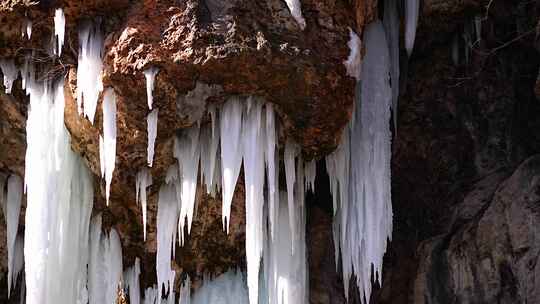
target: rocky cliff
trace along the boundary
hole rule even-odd
[[[361,34],[366,25],[383,14],[383,0],[302,0],[306,29],[301,29],[282,0],[90,1],[0,1],[0,58],[13,59],[19,66],[30,53],[42,79],[66,78],[65,124],[71,135],[72,149],[80,154],[95,176],[94,213],[103,212],[105,227],[119,230],[126,264],[132,264],[135,257],[141,257],[143,287],[155,283],[156,221],[157,193],[172,159],[173,135],[199,121],[206,122],[205,109],[235,95],[257,95],[274,104],[282,126],[279,136],[281,148],[286,138],[294,138],[302,147],[305,159],[318,159],[315,193],[307,197],[307,235],[311,303],[344,303],[342,275],[335,270],[332,234],[332,201],[323,158],[336,147],[353,110],[354,78],[348,77],[343,62],[348,57],[349,28]],[[536,232],[540,218],[540,118],[539,31],[540,1],[446,1],[422,0],[414,54],[409,58],[401,47],[401,74],[397,129],[392,145],[392,202],[394,210],[394,233],[385,258],[383,280],[370,302],[374,303],[540,303],[540,282],[535,281],[540,250],[540,235]],[[103,85],[117,91],[117,154],[109,207],[105,207],[105,188],[100,178],[98,141],[103,119],[99,110],[93,125],[77,113],[76,94],[78,45],[77,26],[88,19],[98,20],[105,35]],[[197,191],[198,210],[190,237],[175,257],[175,271],[188,273],[197,281],[205,273],[221,273],[232,267],[245,267],[245,227],[244,189],[241,177],[234,196],[230,234],[222,232],[220,201]],[[24,175],[28,102],[18,78],[10,95],[0,88],[0,173]],[[135,201],[135,180],[138,169],[146,165],[147,113],[144,69],[153,66],[159,68],[153,100],[160,112],[149,204],[148,241],[143,241],[141,212]],[[54,32],[54,9],[63,7],[66,19],[66,41],[62,56],[52,56],[45,50]],[[6,301],[6,248],[0,241],[0,302]],[[31,40],[20,35],[29,20],[33,21]],[[359,303],[359,296],[352,290],[349,302]],[[0,219],[0,238],[5,234],[5,225]]]

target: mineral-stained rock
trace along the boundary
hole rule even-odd
[[[12,58],[19,67],[30,53],[42,79],[65,77],[65,124],[70,133],[72,148],[81,155],[94,175],[95,197],[94,213],[103,212],[104,228],[115,227],[122,238],[125,266],[131,265],[136,256],[141,257],[143,286],[155,283],[156,222],[157,194],[167,168],[174,161],[171,150],[174,136],[198,122],[209,123],[205,110],[210,104],[220,104],[233,95],[258,95],[275,104],[281,122],[280,141],[289,136],[301,144],[307,157],[322,157],[337,145],[341,130],[349,122],[355,81],[347,76],[343,64],[348,54],[349,27],[360,35],[365,25],[382,13],[382,0],[302,0],[302,11],[308,25],[301,31],[283,0],[187,0],[183,1],[71,0],[46,1],[0,0],[0,58]],[[539,4],[533,1],[423,0],[414,52],[409,60],[402,51],[401,90],[397,136],[393,141],[392,172],[393,184],[394,234],[385,261],[382,287],[376,288],[371,303],[538,303],[536,276],[540,276],[537,264],[539,239],[537,235],[539,157],[532,157],[516,169],[525,159],[540,152],[540,126],[538,33]],[[105,35],[103,85],[113,88],[117,95],[117,151],[110,206],[104,207],[104,182],[99,178],[98,136],[102,131],[101,101],[98,105],[94,124],[78,115],[75,98],[78,45],[77,25],[89,19],[100,23]],[[197,282],[203,272],[221,273],[229,267],[245,267],[244,246],[245,221],[243,176],[240,176],[233,201],[229,236],[222,231],[220,194],[214,199],[199,189],[196,200],[198,207],[191,234],[183,248],[178,248],[173,266],[177,273],[186,272]],[[310,266],[310,300],[314,303],[343,303],[341,273],[335,270],[331,228],[330,191],[317,184],[319,190],[308,202],[308,255]],[[24,175],[25,135],[27,99],[17,79],[12,96],[4,93],[0,84],[0,172]],[[135,175],[146,163],[146,118],[148,111],[143,70],[151,66],[159,67],[154,94],[154,107],[159,108],[158,130],[148,208],[148,240],[143,243],[141,210],[135,202]],[[60,59],[49,54],[55,9],[62,7],[66,17],[66,42]],[[468,49],[470,62],[465,63],[464,30],[470,28],[476,15],[482,18],[482,38]],[[0,241],[0,303],[5,297],[5,242]],[[33,22],[31,39],[21,36],[22,28],[29,19]],[[452,42],[457,36],[459,60],[455,65],[451,59]],[[360,301],[353,291],[349,304]],[[0,239],[5,231],[0,219]]]
[[[434,239],[424,244],[419,253],[422,259],[414,286],[414,303],[537,303],[540,299],[538,275],[540,271],[539,257],[540,247],[540,236],[537,228],[540,223],[540,156],[536,155],[528,159],[508,179],[501,183],[494,182],[483,190],[487,198],[483,200],[478,197],[466,200],[456,208],[469,208],[475,204],[482,203],[481,208],[471,217],[464,224],[456,226],[448,235]],[[498,189],[493,194],[495,185]]]

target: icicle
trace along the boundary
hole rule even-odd
[[[30,95],[30,104],[26,127],[27,148],[25,160],[25,181],[27,192],[27,202],[25,226],[24,247],[25,272],[27,291],[26,304],[47,303],[75,303],[84,301],[86,294],[86,267],[88,259],[88,230],[93,198],[92,180],[89,172],[81,159],[71,149],[68,133],[64,125],[64,81],[58,81],[53,87],[46,84],[27,83],[27,91]]]
[[[179,296],[179,300],[178,304],[190,304],[191,300],[190,302],[191,295],[190,294],[191,285],[191,281],[189,276],[188,274],[186,279],[182,284],[180,290]]]
[[[12,279],[11,277],[12,288],[15,288],[17,282],[20,274],[23,269],[24,261],[24,242],[22,234],[17,234],[15,241],[13,252],[13,259],[11,265],[12,269],[8,269],[8,280],[11,272]],[[25,285],[22,281],[21,288],[21,295],[22,293]],[[8,288],[8,295],[9,293],[9,286]],[[9,258],[9,251],[8,256]]]
[[[251,107],[248,107],[242,122],[243,128],[242,136],[243,140],[244,154],[245,196],[246,204],[246,243],[247,277],[250,303],[257,304],[258,300],[259,269],[262,256],[263,246],[263,228],[264,184],[264,177],[265,155],[264,148],[265,144],[263,141],[265,138],[262,115],[262,105],[259,101],[251,100]]]
[[[203,284],[193,295],[191,302],[193,304],[207,304],[212,303],[235,304],[248,304],[248,293],[244,281],[244,277],[240,271],[229,270],[229,271],[212,280],[207,277],[204,278]],[[184,304],[182,301],[180,304]]]
[[[143,217],[143,237],[145,241],[146,239],[147,205],[147,189],[152,183],[152,177],[150,172],[147,168],[143,168],[137,173],[136,180],[136,198],[137,204],[140,200]]]
[[[116,303],[119,287],[121,283],[122,277],[122,250],[120,240],[118,235],[115,229],[111,229],[108,239],[103,239],[104,244],[105,250],[104,254],[106,275],[105,277],[106,281],[106,292],[105,303]]]
[[[120,240],[117,232],[112,228],[108,235],[102,233],[101,229],[102,221],[100,213],[92,220],[90,236],[90,258],[88,266],[88,280],[89,304],[116,303],[118,289],[122,280],[122,252]]]
[[[16,175],[11,175],[7,182],[7,196],[3,207],[3,211],[7,226],[7,239],[8,261],[8,298],[9,298],[12,286],[16,284],[18,273],[15,266],[15,260],[18,258],[16,254],[16,245],[17,235],[22,198],[23,186],[22,179]],[[3,191],[4,184],[1,181],[0,186],[0,191]]]
[[[346,68],[348,76],[353,77],[358,80],[360,79],[361,59],[362,61],[361,48],[361,40],[353,30],[349,28],[349,32],[350,38],[348,45],[350,52],[347,60],[343,62]]]
[[[476,41],[477,43],[481,41],[482,31],[482,18],[484,18],[480,15],[476,15],[474,18],[474,22],[476,35]]]
[[[104,174],[106,182],[106,201],[108,206],[109,202],[110,188],[111,183],[115,166],[116,150],[116,97],[113,90],[110,88],[105,91],[103,99],[103,140],[100,136],[100,161],[102,171],[102,175]],[[102,149],[101,147],[101,143],[103,143]],[[102,154],[104,158],[101,158]]]
[[[158,301],[158,292],[157,287],[153,286],[155,287],[148,287],[145,291],[145,297],[143,303],[146,304],[160,304],[156,301]]]
[[[27,37],[30,41],[31,38],[32,30],[32,20],[31,20],[27,18],[25,21],[26,27],[26,31]]]
[[[294,205],[295,199],[294,185],[296,181],[295,166],[295,156],[299,154],[299,149],[298,145],[289,138],[288,138],[285,145],[284,154],[284,162],[286,178],[287,192],[287,197],[289,212],[289,223],[291,232],[293,235],[296,234],[295,224],[295,209]],[[294,243],[292,243],[292,249],[294,252]]]
[[[229,228],[229,222],[232,200],[242,161],[242,151],[243,151],[241,138],[242,126],[242,106],[237,98],[232,98],[222,106],[220,114],[221,150],[222,180],[222,205],[222,217],[224,228],[228,234]]]
[[[188,234],[190,233],[194,210],[195,208],[195,198],[197,186],[197,179],[199,164],[200,153],[199,138],[199,128],[195,126],[186,131],[185,133],[175,139],[174,150],[174,157],[177,158],[179,167],[179,174],[181,182],[181,199],[180,217],[178,223],[178,227],[180,239],[180,245],[183,245],[184,239],[184,231],[186,216],[187,218],[187,224]]]
[[[0,59],[0,68],[4,76],[3,84],[5,88],[5,92],[8,94],[11,94],[12,87],[14,82],[17,78],[18,74],[18,70],[15,65],[13,60],[10,60]]]
[[[285,0],[293,17],[296,21],[302,30],[304,30],[306,26],[306,24],[305,20],[302,15],[301,6],[300,0]]]
[[[218,153],[219,143],[219,132],[215,132],[215,128],[218,126],[214,126],[214,122],[212,122],[212,129],[208,126],[204,126],[201,130],[200,136],[201,154],[201,170],[202,174],[201,177],[205,184],[207,189],[207,193],[215,193],[216,187],[215,173],[216,169]]]
[[[420,4],[420,0],[406,0],[405,17],[405,47],[409,56],[413,53],[412,52],[415,40],[416,31],[418,20],[419,10]]]
[[[34,67],[32,63],[33,52],[30,54],[26,54],[25,57],[23,68],[21,68],[22,88],[23,89],[25,89],[27,95],[31,94],[30,93],[30,89],[29,91],[28,88],[33,88],[37,87],[35,83],[35,78]]]
[[[362,79],[356,100],[355,110],[351,122],[344,132],[340,145],[337,150],[326,158],[327,169],[330,179],[330,186],[333,197],[334,209],[334,238],[336,254],[336,266],[338,261],[337,257],[341,247],[342,270],[346,298],[349,291],[348,283],[354,271],[356,275],[356,282],[362,297],[369,301],[371,293],[372,265],[374,270],[373,277],[381,282],[382,260],[386,247],[387,238],[391,237],[392,225],[392,215],[390,191],[390,161],[391,155],[390,146],[391,136],[388,124],[392,99],[392,93],[388,77],[391,63],[384,29],[379,20],[367,26],[364,35],[364,41],[366,45],[366,53],[362,65]]]
[[[399,93],[399,70],[400,66],[399,59],[399,19],[397,5],[397,1],[393,0],[385,0],[384,9],[384,18],[383,22],[385,27],[386,36],[388,44],[390,59],[390,78],[392,90],[392,104],[394,129],[397,134],[398,103]]]
[[[93,124],[99,93],[103,90],[103,86],[101,77],[102,65],[103,39],[99,26],[86,22],[79,28],[79,52],[77,74],[77,101],[79,114],[83,113]]]
[[[276,151],[277,143],[276,126],[274,110],[272,105],[268,103],[265,106],[265,118],[266,126],[265,133],[266,137],[265,158],[268,186],[268,199],[269,219],[271,238],[274,239],[275,229],[275,225],[277,222],[277,217],[279,205],[279,163]]]
[[[306,191],[309,190],[313,193],[315,192],[315,188],[316,168],[316,162],[315,160],[311,160],[305,164],[305,187]]]
[[[159,110],[157,109],[153,109],[147,117],[147,132],[148,136],[147,155],[147,162],[149,167],[152,167],[153,163],[154,152],[155,142],[157,136],[157,132],[158,114]]]
[[[294,208],[299,216],[295,218],[295,224],[299,233],[295,236],[289,225],[289,207],[285,204],[287,193],[281,192],[278,221],[276,227],[276,235],[274,240],[268,242],[268,247],[265,251],[265,257],[266,281],[268,292],[268,304],[291,303],[308,303],[308,288],[305,237],[305,215],[303,203],[299,200],[295,202]],[[293,254],[291,244],[296,243],[297,248]],[[299,181],[296,186],[303,186],[303,182]]]
[[[60,8],[55,10],[54,23],[55,30],[54,30],[57,41],[54,48],[54,54],[60,56],[64,42],[65,30],[65,18],[63,10]]]
[[[152,110],[153,98],[153,92],[155,85],[155,77],[158,72],[159,72],[159,68],[154,66],[151,67],[143,71],[146,81],[147,100],[149,109]]]
[[[157,281],[160,298],[161,298],[163,285],[165,285],[165,289],[171,292],[174,290],[168,288],[174,283],[174,275],[172,281],[170,281],[170,276],[171,272],[175,273],[171,268],[171,257],[172,247],[175,246],[173,238],[176,228],[178,213],[178,207],[176,193],[174,185],[165,184],[160,187],[158,202],[157,225],[157,242],[156,265]]]
[[[141,297],[140,294],[140,287],[139,276],[141,271],[140,268],[140,259],[136,256],[134,265],[127,270],[124,275],[124,279],[126,283],[126,288],[129,289],[129,304],[140,304]]]
[[[30,40],[32,31],[32,22],[29,18],[25,17],[22,23],[21,32],[21,37],[23,37],[26,35],[28,40]]]

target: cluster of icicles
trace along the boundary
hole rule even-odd
[[[209,106],[211,123],[185,130],[175,138],[174,153],[177,163],[170,167],[158,195],[156,272],[157,284],[140,293],[140,262],[137,257],[134,265],[123,272],[121,241],[114,228],[107,233],[102,231],[100,214],[91,219],[94,192],[91,174],[80,157],[71,150],[69,134],[64,125],[64,80],[37,82],[30,55],[23,66],[20,70],[13,63],[5,60],[0,62],[7,94],[20,71],[23,86],[30,98],[27,126],[27,148],[24,181],[15,175],[0,177],[0,201],[7,225],[8,263],[8,295],[14,287],[24,265],[25,284],[21,284],[21,298],[28,303],[116,303],[120,288],[126,290],[131,304],[140,303],[191,303],[308,303],[308,278],[306,258],[304,198],[306,191],[314,191],[316,168],[315,161],[303,162],[300,147],[290,140],[286,140],[281,161],[278,154],[277,137],[278,124],[271,105],[256,97],[232,97],[219,107]],[[385,0],[384,24],[376,20],[364,32],[365,58],[360,59],[361,39],[351,30],[350,55],[345,63],[349,74],[358,80],[355,111],[337,150],[325,158],[333,197],[336,268],[341,261],[346,298],[349,293],[349,279],[356,273],[356,284],[365,301],[370,299],[372,279],[382,281],[382,260],[392,229],[392,213],[390,191],[391,134],[389,130],[390,108],[396,109],[399,72],[399,30],[398,7],[395,1]],[[199,180],[211,196],[222,195],[223,229],[228,232],[232,200],[242,164],[245,181],[247,273],[232,270],[216,278],[205,278],[202,286],[192,296],[189,276],[183,281],[178,298],[173,289],[176,274],[171,268],[177,237],[181,247],[196,215],[196,193]],[[103,37],[98,26],[86,22],[80,29],[77,102],[80,113],[93,122],[99,95],[103,96],[103,133],[100,137],[100,154],[101,174],[105,178],[107,204],[115,165],[116,143],[116,98],[113,88],[104,89],[101,80]],[[159,69],[152,67],[143,72],[147,81],[148,108],[148,166],[152,166],[159,111],[153,105],[154,81]],[[146,189],[153,182],[148,168],[142,168],[136,178],[137,201],[142,203],[144,234],[146,239]],[[418,1],[408,1],[406,8],[406,48],[411,54],[418,13]],[[59,55],[62,49],[65,23],[63,12],[57,9],[55,16],[55,39],[50,52]],[[17,231],[23,191],[27,202],[24,238]],[[279,189],[280,164],[284,166],[286,189]],[[31,22],[26,22],[28,37],[31,33]]]

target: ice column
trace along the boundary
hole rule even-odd
[[[53,85],[46,84],[27,83],[27,91],[31,97],[26,128],[27,136],[27,148],[25,162],[25,181],[27,192],[27,201],[24,250],[27,294],[25,302],[29,304],[46,303],[71,303],[84,302],[86,295],[86,268],[88,257],[88,230],[93,198],[93,190],[91,176],[83,161],[71,150],[68,133],[64,125],[64,110],[63,81],[58,81]]]

